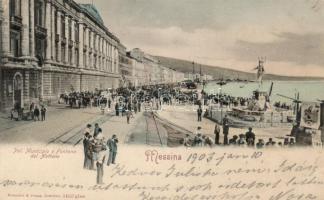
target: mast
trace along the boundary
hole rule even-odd
[[[193,68],[192,69],[192,78],[194,82],[195,80],[195,69],[194,64],[195,64],[193,60],[192,64]]]

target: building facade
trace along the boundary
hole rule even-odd
[[[132,62],[133,62],[132,60],[126,51],[126,47],[120,43],[119,48],[119,65],[121,77],[121,81],[120,86],[125,87],[129,87],[134,86],[134,67]]]
[[[108,30],[95,7],[89,4],[78,4],[72,0],[0,0],[1,12],[1,35],[0,92],[0,109],[7,109],[15,106],[22,107],[26,107],[30,102],[45,101],[50,101],[55,99],[62,93],[74,91],[92,91],[96,89],[116,88],[119,87],[120,78],[119,69],[119,54],[118,47],[120,40]]]

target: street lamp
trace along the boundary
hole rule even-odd
[[[222,123],[223,115],[223,111],[222,107],[223,107],[221,103],[221,95],[222,89],[223,88],[219,87],[218,92],[218,99],[221,111],[221,116],[220,123]]]

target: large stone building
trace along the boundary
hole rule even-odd
[[[126,53],[126,47],[120,43],[119,48],[119,65],[121,77],[121,81],[120,85],[123,87],[135,86],[134,83],[134,67],[132,61],[132,60],[129,56],[127,51]]]
[[[1,36],[0,90],[0,109],[5,109],[17,106],[25,107],[32,101],[36,101],[40,100],[49,101],[57,98],[59,94],[72,91],[93,91],[94,89],[117,88],[120,80],[118,46],[120,42],[118,38],[112,34],[104,24],[98,12],[94,6],[89,4],[78,4],[72,0],[0,0],[1,13]]]

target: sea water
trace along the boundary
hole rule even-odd
[[[257,90],[269,92],[270,90],[271,82],[273,82],[273,86],[271,96],[270,95],[271,102],[275,102],[279,101],[282,102],[291,103],[292,100],[279,96],[278,94],[284,95],[292,98],[296,98],[296,94],[299,93],[299,99],[302,101],[312,102],[320,100],[324,100],[324,81],[265,81],[261,84],[254,82],[232,82],[225,84],[227,85],[219,86],[216,82],[212,82],[208,83],[205,87],[205,91],[210,94],[212,93],[216,94],[220,92],[233,96],[238,97],[252,97],[253,91]]]

